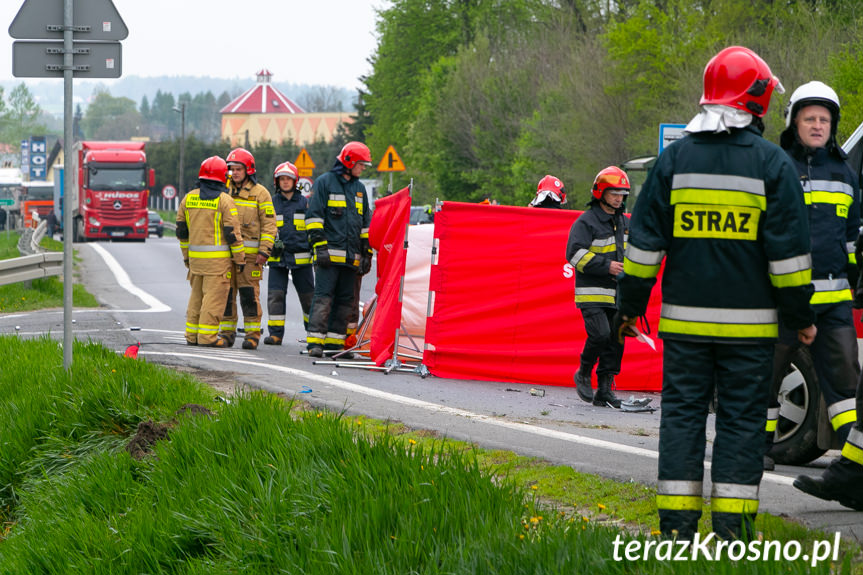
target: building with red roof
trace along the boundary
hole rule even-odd
[[[247,144],[253,146],[259,142],[268,140],[277,144],[289,141],[300,147],[318,140],[331,141],[340,123],[349,123],[351,119],[348,113],[340,112],[309,113],[281,92],[271,84],[272,73],[265,68],[256,73],[257,83],[225,106],[220,112],[222,119],[222,138],[230,141],[233,146]]]

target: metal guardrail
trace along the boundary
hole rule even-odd
[[[63,269],[63,252],[45,252],[0,261],[0,285],[6,285],[51,276],[62,275]]]

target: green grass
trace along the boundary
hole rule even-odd
[[[0,336],[0,422],[0,468],[0,573],[209,573],[399,573],[852,573],[853,554],[847,552],[838,565],[822,564],[813,569],[803,562],[615,562],[612,543],[623,527],[624,540],[645,539],[623,523],[613,524],[634,501],[652,501],[651,491],[628,483],[616,491],[610,482],[500,451],[484,451],[397,424],[306,409],[261,392],[241,394],[229,404],[213,402],[214,392],[188,376],[138,360],[124,358],[95,344],[77,343],[72,373],[62,370],[62,349],[52,340],[25,341]],[[157,443],[154,455],[136,462],[123,448],[139,422],[178,420],[168,440]],[[198,403],[216,412],[214,417],[173,414],[185,403]],[[776,538],[813,536],[805,531],[791,531],[780,521]],[[632,514],[634,522],[648,512]]]
[[[0,286],[0,313],[9,313],[56,307],[61,307],[63,303],[63,282],[55,276]],[[20,257],[17,245],[19,234],[2,232],[0,236],[0,259],[6,259]],[[73,299],[75,307],[98,307],[98,302],[93,295],[86,291],[83,285],[73,284]],[[63,251],[63,243],[45,236],[39,245],[50,251]]]
[[[173,224],[176,220],[177,211],[167,210],[155,210],[161,217],[164,223],[169,223]],[[163,237],[176,237],[175,230],[171,229],[167,226],[164,226],[164,230]]]

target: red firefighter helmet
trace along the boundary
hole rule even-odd
[[[278,178],[282,176],[286,176],[293,180],[295,185],[299,178],[298,168],[292,162],[284,162],[276,167],[274,171],[274,182],[275,190],[279,191],[280,189],[278,185]]]
[[[630,183],[627,174],[622,170],[615,166],[609,166],[598,173],[595,179],[592,189],[592,195],[596,200],[601,199],[605,191],[610,191],[616,194],[628,195],[630,191]]]
[[[529,204],[533,206],[538,205],[544,201],[548,197],[562,205],[566,203],[566,193],[564,183],[557,177],[551,175],[547,175],[539,181],[535,198]]]
[[[346,144],[342,149],[337,158],[346,168],[351,169],[358,163],[362,163],[371,166],[371,154],[369,148],[363,143],[354,141]]]
[[[243,148],[236,148],[229,153],[226,159],[226,164],[240,164],[245,167],[247,175],[251,176],[256,173],[254,156],[250,152]]]
[[[750,49],[739,46],[733,46],[724,49],[711,59],[705,67],[703,79],[703,94],[700,101],[700,105],[711,104],[726,105],[749,113],[762,118],[767,112],[774,88],[779,94],[784,93],[784,89],[778,78],[774,76],[765,61]]]
[[[227,164],[223,159],[217,156],[212,156],[202,162],[199,172],[199,179],[217,181],[225,185],[227,178]]]

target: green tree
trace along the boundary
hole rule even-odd
[[[26,85],[21,83],[10,91],[6,103],[0,109],[0,120],[2,120],[2,138],[4,142],[13,143],[28,138],[32,135],[45,133],[46,127],[39,119],[42,112]]]
[[[86,138],[91,139],[127,140],[141,135],[142,118],[136,107],[135,102],[129,98],[111,96],[109,90],[103,90],[94,94],[93,98],[87,109],[81,124],[82,129]]]

